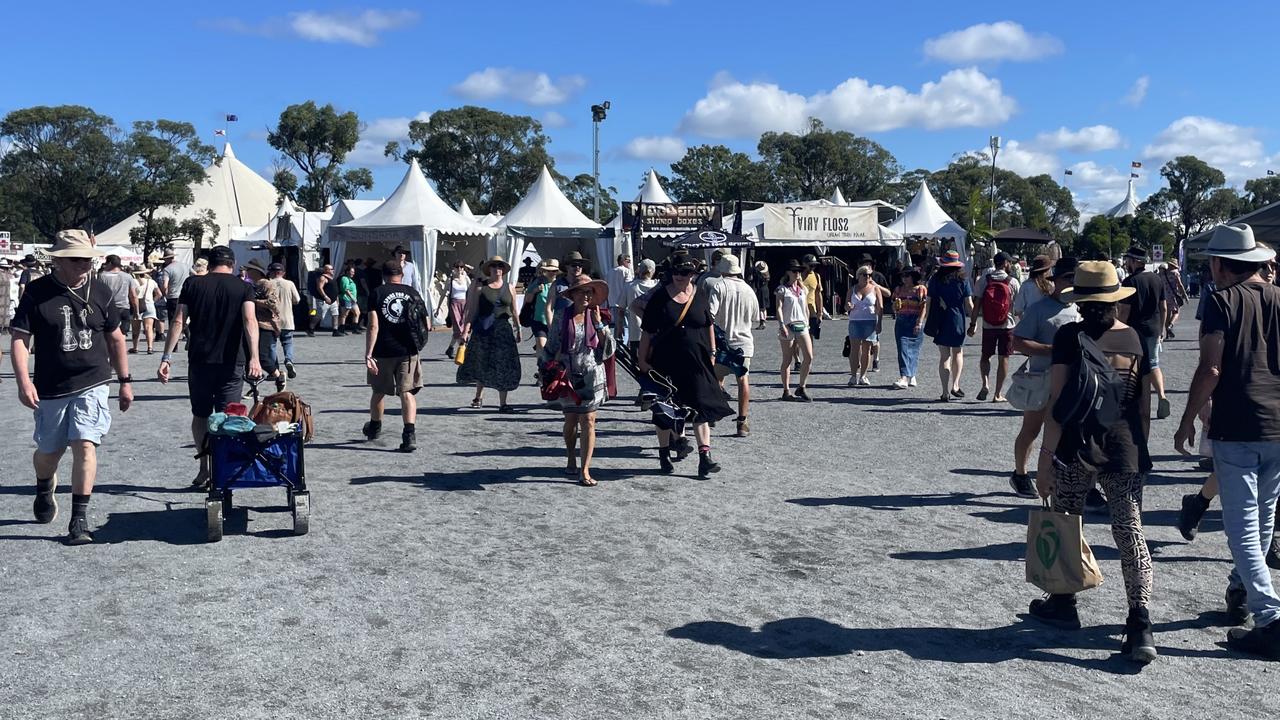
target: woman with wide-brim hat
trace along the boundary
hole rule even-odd
[[[1013,300],[1011,310],[1013,316],[1019,318],[1033,305],[1054,293],[1054,284],[1049,277],[1049,273],[1055,263],[1046,255],[1039,255],[1032,259],[1028,271],[1029,282],[1022,282]]]
[[[566,475],[578,478],[579,484],[592,487],[597,484],[590,471],[596,440],[596,412],[606,396],[605,361],[616,352],[616,344],[612,330],[601,318],[600,307],[608,302],[608,285],[603,281],[579,276],[570,287],[559,293],[572,303],[568,309],[559,314],[549,332],[547,342],[539,357],[541,366],[555,361],[564,368],[574,392],[554,401],[564,413],[563,434],[566,452]]]
[[[939,351],[938,372],[942,389],[940,400],[946,403],[952,396],[962,398],[965,394],[960,387],[960,380],[963,368],[963,348],[965,341],[966,318],[971,315],[973,308],[973,291],[965,276],[964,265],[957,251],[949,250],[938,261],[938,270],[928,283],[927,292],[930,302],[928,314],[936,318],[934,341]]]
[[[646,375],[652,370],[670,380],[675,387],[675,398],[678,403],[692,411],[692,421],[699,454],[698,476],[704,478],[721,469],[711,458],[711,436],[709,424],[734,414],[728,405],[714,371],[714,323],[710,310],[708,293],[699,292],[693,281],[697,264],[686,254],[671,262],[671,281],[656,289],[645,307],[641,326],[642,332],[637,361],[638,369]],[[657,434],[661,471],[672,473],[671,448],[674,435],[672,431],[659,428]]]
[[[806,385],[813,360],[813,344],[809,326],[808,289],[804,283],[804,267],[799,260],[792,259],[779,285],[775,291],[776,301],[775,313],[779,326],[779,339],[782,357],[780,371],[782,390],[781,401],[811,401]],[[799,363],[798,387],[794,395],[789,388],[793,361]]]
[[[456,379],[459,384],[474,384],[477,390],[470,407],[477,408],[483,407],[483,392],[487,386],[499,391],[499,411],[505,413],[514,412],[514,408],[507,403],[507,393],[519,387],[521,372],[518,350],[520,331],[516,316],[516,304],[513,290],[507,279],[510,269],[509,263],[502,256],[494,256],[481,265],[480,269],[483,279],[472,284],[468,292],[463,330],[463,340],[467,348],[463,364],[458,369]]]
[[[1144,477],[1151,467],[1147,444],[1150,403],[1150,364],[1142,339],[1135,330],[1116,318],[1117,304],[1135,293],[1133,287],[1122,287],[1114,267],[1109,262],[1080,262],[1075,271],[1074,286],[1060,295],[1062,302],[1075,302],[1083,320],[1061,326],[1053,338],[1049,406],[1035,487],[1042,498],[1052,497],[1053,510],[1082,515],[1086,496],[1095,485],[1101,485],[1110,511],[1112,532],[1119,554],[1129,610],[1121,652],[1143,664],[1157,657],[1148,609],[1152,588],[1152,566],[1140,516]],[[1119,419],[1095,437],[1082,437],[1078,418],[1073,415],[1069,432],[1060,424],[1057,403],[1070,379],[1078,373],[1084,352],[1102,352],[1123,383]],[[1031,602],[1030,614],[1058,627],[1079,628],[1075,594],[1053,594]]]
[[[539,265],[534,280],[528,284],[524,297],[524,303],[532,307],[529,325],[534,339],[535,351],[540,353],[547,343],[553,307],[552,292],[560,272],[559,260],[553,258],[542,261]]]

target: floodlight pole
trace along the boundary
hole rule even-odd
[[[599,171],[599,141],[600,123],[606,119],[610,104],[609,100],[600,104],[591,106],[593,125],[593,183],[594,189],[593,218],[598,224],[600,220],[600,194]]]
[[[996,160],[1000,146],[1000,136],[991,136],[989,142],[991,151],[992,169],[990,189],[989,228],[994,237],[994,220],[995,202],[994,197],[996,177]]]

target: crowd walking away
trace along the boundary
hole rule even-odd
[[[192,438],[199,457],[191,485],[209,490],[212,474],[204,444],[212,416],[231,412],[245,397],[245,381],[272,380],[280,393],[298,380],[294,329],[362,338],[301,340],[302,347],[361,347],[369,413],[359,428],[364,450],[379,451],[388,415],[399,405],[399,453],[417,452],[424,375],[447,367],[455,384],[474,392],[459,418],[506,422],[490,415],[553,409],[563,444],[563,477],[586,489],[610,479],[598,442],[621,435],[599,427],[619,415],[647,413],[643,454],[657,459],[654,475],[669,475],[696,454],[696,478],[724,480],[719,445],[753,437],[753,401],[760,397],[757,331],[777,337],[779,394],[762,398],[798,417],[815,411],[801,404],[839,402],[887,406],[921,403],[947,417],[966,410],[908,397],[932,378],[918,374],[925,338],[937,348],[938,403],[984,402],[983,417],[1017,415],[1018,431],[988,444],[1014,496],[1026,499],[1027,508],[1082,530],[1084,512],[1107,512],[1125,586],[1121,656],[1141,665],[1157,660],[1158,581],[1142,520],[1143,496],[1162,437],[1183,454],[1198,450],[1209,476],[1178,508],[1178,529],[1191,542],[1210,503],[1218,497],[1233,568],[1224,583],[1229,648],[1280,661],[1280,601],[1270,573],[1280,562],[1280,291],[1275,284],[1275,255],[1243,224],[1215,228],[1202,259],[1210,273],[1200,288],[1198,362],[1177,429],[1166,422],[1173,410],[1160,359],[1189,295],[1177,263],[1152,272],[1150,251],[1134,244],[1119,264],[1046,252],[1025,262],[995,249],[976,269],[959,248],[944,248],[879,271],[869,255],[852,267],[813,254],[770,262],[726,249],[703,258],[678,249],[658,260],[621,253],[601,260],[596,278],[589,258],[574,250],[559,258],[527,258],[515,276],[511,258],[496,254],[473,268],[461,259],[448,264],[447,275],[416,266],[403,246],[374,258],[306,269],[254,257],[239,264],[231,248],[217,245],[189,264],[167,251],[142,267],[126,267],[118,255],[104,255],[85,231],[63,230],[48,253],[51,273],[25,261],[19,300],[8,321],[18,399],[34,416],[32,515],[43,524],[60,515],[58,465],[71,454],[69,545],[93,543],[90,502],[97,473],[97,453],[111,431],[110,384],[119,383],[118,411],[134,406],[129,357],[162,345],[156,377],[163,384],[185,375]],[[1088,578],[1047,581],[1028,552],[1028,578],[1046,593],[1029,601],[1032,621],[1074,631],[1109,611],[1087,602]],[[884,397],[867,397],[880,366],[881,339],[892,327],[897,369],[880,376]],[[843,343],[821,345],[822,326],[845,314]],[[964,379],[965,347],[971,340],[979,351],[977,380]],[[534,389],[524,389],[521,347],[526,341],[535,366]],[[423,359],[437,322],[448,327],[448,343]],[[1078,567],[1092,561],[1082,541],[1061,548]],[[834,380],[813,372],[817,354],[841,368]],[[631,376],[637,393],[619,385],[619,371]]]

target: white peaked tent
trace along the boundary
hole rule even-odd
[[[180,222],[193,218],[206,209],[213,211],[218,228],[218,233],[212,244],[226,244],[231,240],[240,238],[269,221],[276,213],[278,193],[271,184],[235,157],[231,145],[226,143],[222,156],[206,169],[207,177],[205,181],[190,185],[194,202],[181,208],[164,208],[157,212],[157,217],[171,217]],[[142,224],[140,216],[136,214],[96,235],[98,243],[104,245],[131,245],[129,230]]]
[[[927,237],[939,239],[951,239],[963,262],[970,263],[967,244],[967,231],[957,223],[940,207],[930,191],[926,182],[922,181],[919,190],[897,219],[887,224],[886,228],[904,237]]]
[[[473,221],[478,221],[479,219],[474,215],[467,202],[464,198],[458,208],[459,215],[468,220]]]
[[[840,206],[849,205],[842,193],[841,189],[837,186],[833,194],[829,200],[831,204]]]
[[[559,258],[573,250],[592,254],[592,243],[599,237],[602,226],[584,215],[564,194],[544,165],[538,177],[518,204],[499,221],[495,227],[499,232],[491,238],[489,248],[490,255],[503,255],[514,268],[523,256],[526,243],[533,242],[542,258]],[[603,268],[607,259],[596,258],[597,271]]]
[[[264,264],[271,262],[274,248],[298,248],[299,255],[306,269],[312,269],[318,266],[318,253],[322,237],[334,214],[332,210],[320,212],[299,210],[286,197],[271,221],[239,239],[230,242],[238,263],[242,264],[251,259],[257,259]]]
[[[1123,218],[1137,215],[1139,204],[1136,196],[1133,178],[1131,178],[1128,184],[1128,188],[1126,196],[1124,200],[1103,214],[1109,218]]]
[[[439,197],[423,175],[417,161],[413,160],[400,184],[392,194],[374,210],[357,218],[329,227],[330,264],[339,268],[347,257],[365,257],[386,258],[391,250],[398,245],[406,247],[418,268],[419,291],[425,294],[437,269],[437,258],[441,241],[449,243],[449,251],[474,264],[480,261],[486,248],[482,240],[493,234],[493,230],[462,217]]]
[[[595,269],[597,273],[610,269],[615,258],[619,255],[624,254],[635,257],[631,235],[623,230],[621,211],[607,226],[596,242],[596,256],[610,264]],[[674,202],[661,185],[654,169],[650,168],[646,173],[643,185],[633,202],[652,203],[670,203]]]
[[[330,225],[338,225],[363,216],[371,212],[383,203],[385,199],[371,200],[343,199],[329,208],[332,213]],[[327,241],[327,231],[324,235]]]

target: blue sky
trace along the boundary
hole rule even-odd
[[[1280,142],[1272,123],[1280,101],[1267,85],[1280,6],[1261,2],[1148,4],[1111,2],[1031,3],[934,2],[888,3],[667,0],[352,4],[325,1],[184,3],[143,1],[107,5],[84,2],[9,4],[5,47],[10,66],[0,91],[0,112],[37,104],[78,103],[114,117],[123,127],[134,120],[160,117],[193,121],[211,143],[224,112],[240,116],[229,135],[239,157],[267,176],[275,154],[265,142],[265,131],[286,105],[310,99],[357,111],[367,126],[353,161],[374,169],[374,198],[391,192],[404,170],[380,156],[383,144],[404,134],[409,117],[470,103],[543,118],[561,173],[590,171],[590,104],[609,99],[613,108],[602,130],[602,181],[631,196],[650,164],[663,173],[686,146],[716,141],[751,153],[761,129],[791,130],[809,114],[882,143],[907,167],[941,168],[957,153],[984,148],[991,133],[1006,138],[999,165],[1025,173],[1074,171],[1070,185],[1087,212],[1098,212],[1123,197],[1131,160],[1142,161],[1140,196],[1159,188],[1158,166],[1174,154],[1195,153],[1221,168],[1235,184],[1280,167]]]

